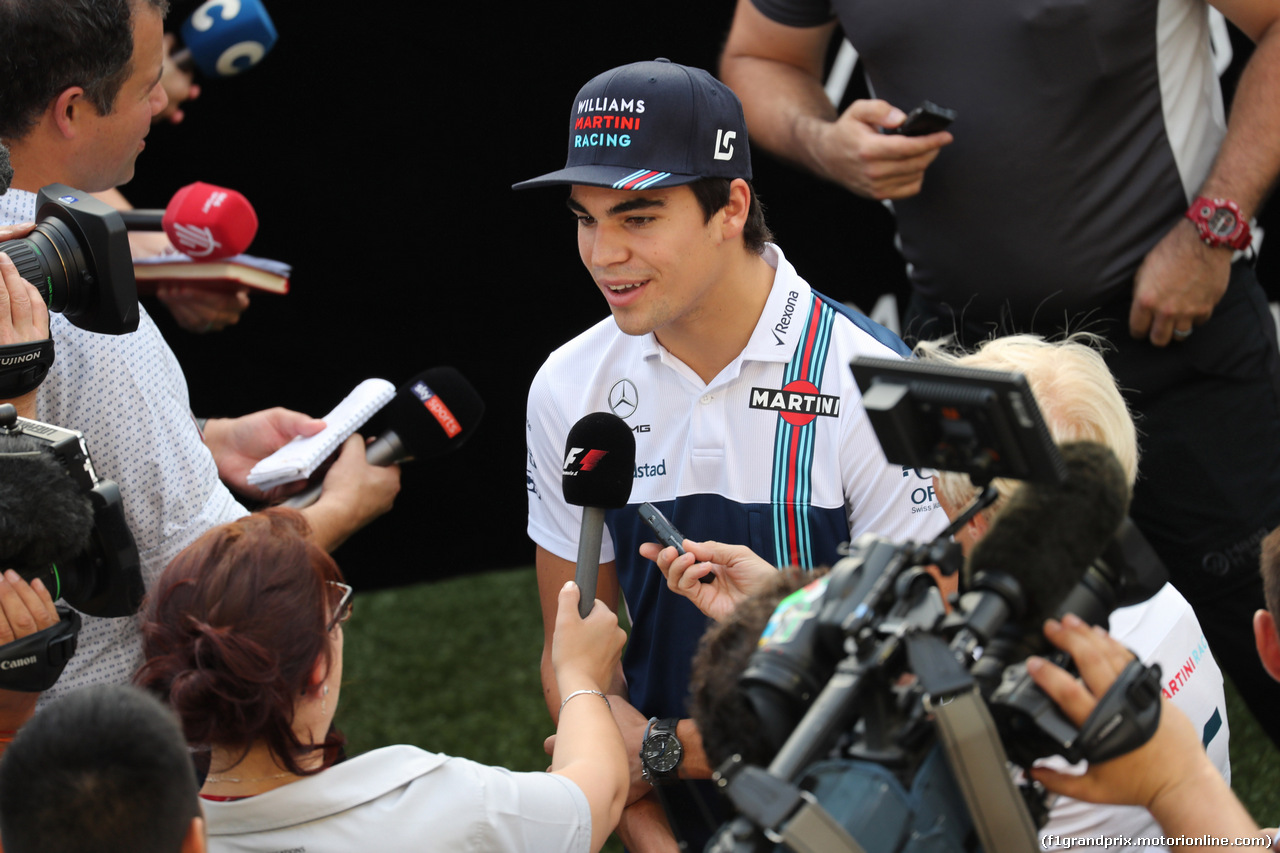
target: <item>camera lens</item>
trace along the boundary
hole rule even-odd
[[[9,255],[21,276],[37,288],[50,310],[59,313],[75,313],[83,295],[93,286],[94,278],[75,233],[62,221],[54,216],[40,222],[27,237],[0,243],[0,251]]]
[[[139,316],[135,278],[126,230],[119,212],[90,195],[61,184],[49,184],[37,193],[37,225],[28,236],[0,243],[0,249],[11,257],[21,275],[38,289],[48,308],[81,329],[101,334],[121,335],[137,330]]]
[[[29,583],[39,579],[44,585],[53,600],[60,600],[66,595],[68,590],[65,586],[66,577],[62,574],[56,564],[51,564],[39,569],[20,568],[16,570],[21,577]]]

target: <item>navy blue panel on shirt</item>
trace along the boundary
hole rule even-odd
[[[630,610],[633,626],[623,663],[631,703],[647,716],[688,716],[686,707],[691,661],[690,650],[694,649],[710,621],[685,598],[668,590],[665,578],[653,562],[641,558],[637,549],[641,543],[656,541],[651,530],[639,517],[637,504],[606,512],[606,524],[615,544],[618,578],[629,608],[646,607],[647,611]],[[745,544],[758,554],[771,554],[774,548],[771,508],[768,504],[739,504],[714,494],[696,494],[654,503],[686,537],[699,541],[709,540]],[[830,566],[839,558],[837,547],[848,540],[848,522],[843,508],[827,509],[808,507],[813,547],[818,564]]]

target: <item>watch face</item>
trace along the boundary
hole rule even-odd
[[[1237,218],[1231,210],[1220,207],[1213,211],[1212,215],[1206,220],[1207,227],[1215,234],[1221,237],[1226,237],[1232,234],[1237,225]]]
[[[653,772],[659,774],[669,773],[678,766],[682,753],[682,748],[677,738],[668,732],[659,731],[650,733],[650,737],[643,742],[642,757],[646,766]]]

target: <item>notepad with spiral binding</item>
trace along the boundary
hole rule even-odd
[[[308,478],[330,454],[395,396],[395,386],[387,380],[374,378],[361,382],[333,410],[323,417],[327,427],[319,433],[306,438],[298,437],[269,456],[259,461],[248,474],[248,483],[266,491],[283,484]]]

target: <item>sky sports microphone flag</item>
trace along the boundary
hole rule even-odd
[[[566,503],[583,507],[575,579],[580,591],[579,615],[585,618],[592,608],[595,599],[605,510],[624,507],[630,498],[635,464],[635,438],[625,421],[610,412],[595,412],[582,417],[571,429],[568,436],[562,473],[562,486]]]
[[[472,436],[486,408],[477,391],[456,368],[445,366],[422,371],[401,385],[395,397],[384,410],[389,427],[368,447],[367,460],[373,465],[388,465],[412,459],[424,459],[438,457],[457,449]]]
[[[383,467],[407,461],[439,457],[456,450],[472,436],[486,408],[477,391],[456,368],[445,366],[422,371],[404,383],[381,411],[386,417],[387,427],[366,449],[366,459],[369,464]],[[318,483],[285,501],[284,505],[297,509],[309,506],[319,499],[323,484]]]

